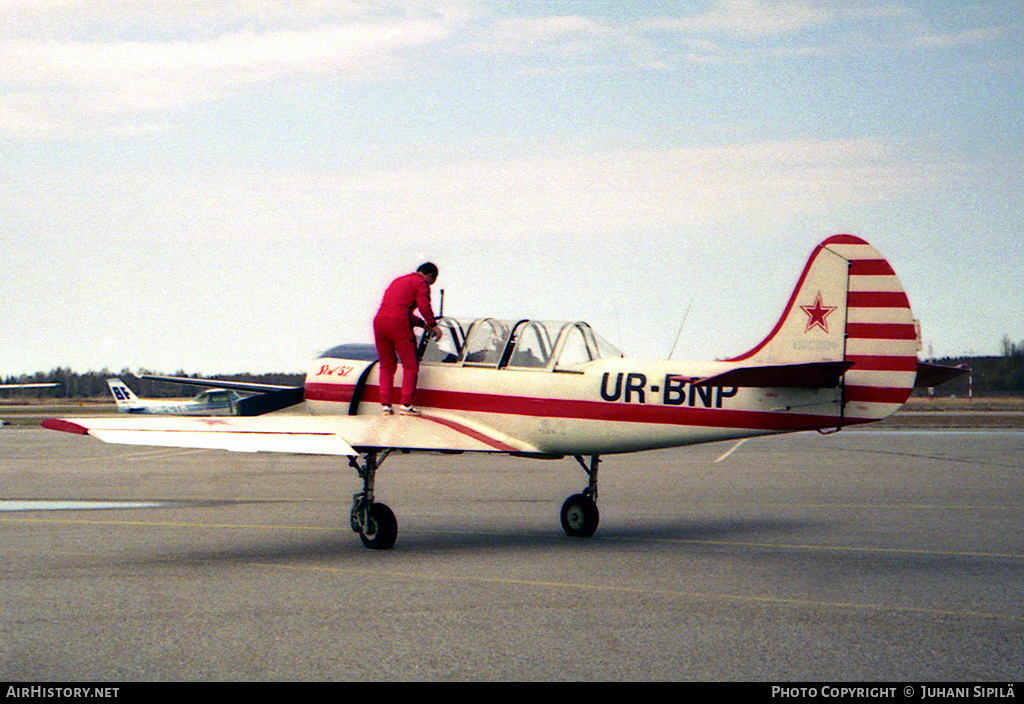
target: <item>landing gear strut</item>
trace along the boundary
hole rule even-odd
[[[397,521],[393,512],[386,504],[374,502],[373,490],[376,471],[390,453],[391,449],[386,449],[378,455],[377,451],[367,452],[361,465],[355,457],[351,458],[350,463],[363,481],[363,491],[354,495],[350,518],[350,524],[354,532],[358,533],[364,546],[370,549],[386,550],[392,548],[397,538]]]
[[[561,523],[566,534],[572,537],[589,537],[593,535],[599,525],[599,513],[596,503],[598,491],[598,475],[599,455],[591,456],[591,462],[589,467],[582,456],[578,455],[574,457],[587,474],[589,478],[588,487],[581,493],[570,496],[563,504],[561,510]]]

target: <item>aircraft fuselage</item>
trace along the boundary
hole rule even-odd
[[[710,377],[735,365],[721,363],[686,367],[677,362],[615,358],[591,361],[574,370],[492,369],[461,366],[429,365],[421,366],[416,402],[426,416],[440,412],[453,415],[466,424],[496,428],[546,454],[607,454],[676,446],[780,432],[836,427],[840,423],[841,389],[776,389],[697,385],[686,379]],[[363,361],[320,359],[310,369],[305,388],[307,406],[315,414],[381,414],[377,365]]]

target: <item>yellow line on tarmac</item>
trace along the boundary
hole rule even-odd
[[[387,577],[404,580],[491,584],[589,592],[598,592],[644,596],[652,595],[672,598],[781,606],[870,611],[881,613],[905,614],[1014,621],[1024,621],[1024,616],[963,610],[926,608],[922,607],[891,606],[853,602],[837,602],[713,593],[638,587],[603,585],[574,582],[548,581],[475,576],[425,576],[418,573],[333,567],[316,565],[288,565],[276,563],[253,563],[261,567],[300,572],[310,572]]]
[[[994,553],[927,549],[859,547],[806,544],[796,544],[761,542],[729,541],[665,538],[651,538],[651,542],[682,543],[686,544],[737,547],[751,547],[809,551],[838,552],[845,552],[871,554],[924,555],[931,556],[964,557],[1014,559],[1024,560],[1024,554],[1010,553]]]

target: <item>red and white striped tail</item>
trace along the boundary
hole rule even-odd
[[[836,235],[822,242],[812,253],[782,316],[769,336],[755,348],[731,361],[743,361],[761,364],[788,364],[841,361],[853,362],[843,381],[843,424],[877,420],[892,414],[907,400],[915,384],[919,335],[906,294],[888,261],[864,240],[852,235]]]

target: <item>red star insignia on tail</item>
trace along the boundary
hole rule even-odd
[[[803,311],[808,315],[808,321],[805,329],[805,333],[810,331],[813,327],[818,327],[827,333],[829,332],[827,318],[836,308],[835,306],[827,306],[823,305],[821,292],[819,291],[816,296],[815,303],[811,306],[800,306]]]

